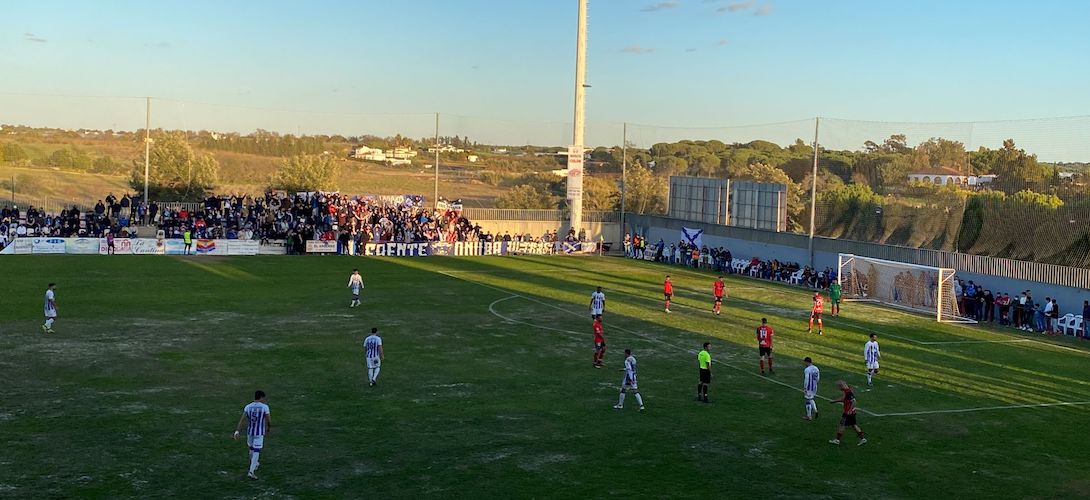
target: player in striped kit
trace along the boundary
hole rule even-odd
[[[45,321],[41,328],[44,333],[54,333],[52,326],[57,317],[57,310],[54,291],[56,286],[56,283],[49,283],[45,295],[44,311]]]
[[[372,328],[369,336],[364,339],[363,343],[368,371],[369,382],[369,386],[374,387],[377,383],[377,378],[379,374],[381,362],[384,361],[384,352],[381,338],[378,334],[378,328]]]
[[[604,311],[605,301],[605,296],[602,291],[602,287],[598,286],[595,292],[592,292],[590,303],[591,319],[600,319]]]
[[[254,401],[246,405],[232,438],[237,440],[244,426],[247,432],[247,442],[250,452],[250,463],[247,477],[257,480],[255,473],[259,465],[259,456],[263,448],[264,437],[268,434],[271,423],[269,407],[266,402],[266,394],[261,390],[257,390],[254,397]]]
[[[625,358],[623,371],[624,375],[621,386],[619,400],[618,404],[613,407],[615,409],[623,409],[623,406],[627,390],[631,389],[634,393],[640,411],[644,411],[645,408],[637,385],[637,363],[629,348],[624,350]]]
[[[807,357],[803,359],[805,367],[804,370],[804,383],[803,387],[805,400],[805,415],[802,419],[810,421],[818,419],[818,408],[814,399],[817,394],[820,377],[820,372],[817,366],[813,365],[811,357]]]
[[[357,269],[354,269],[350,277],[348,285],[352,292],[352,300],[349,307],[352,308],[361,305],[360,296],[360,290],[364,287],[362,278]]]
[[[867,369],[867,382],[868,388],[872,386],[872,377],[879,372],[879,361],[881,354],[876,334],[872,333],[870,335],[870,340],[865,344],[864,353]]]

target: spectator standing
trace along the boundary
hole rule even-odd
[[[1082,313],[1083,323],[1082,321],[1083,337],[1085,339],[1090,340],[1090,325],[1087,323],[1090,322],[1090,301],[1084,299],[1084,304],[1082,309]]]
[[[982,321],[994,322],[994,316],[995,298],[991,292],[992,291],[986,289],[983,293],[983,306],[984,308]]]

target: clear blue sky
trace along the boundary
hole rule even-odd
[[[235,1],[63,1],[6,2],[0,24],[0,123],[131,128],[143,124],[142,103],[39,96],[153,96],[164,100],[154,106],[159,125],[222,129],[273,129],[289,132],[389,133],[401,129],[414,136],[427,134],[435,119],[422,114],[443,112],[445,133],[564,144],[570,140],[574,64],[575,0]],[[1090,35],[1086,30],[1090,2],[763,0],[592,0],[589,9],[588,98],[589,141],[612,142],[619,122],[686,127],[730,126],[788,121],[821,116],[864,120],[940,122],[1090,115]],[[651,140],[671,133],[636,126],[634,134]],[[876,128],[855,123],[838,132],[853,137]],[[782,134],[798,136],[813,128],[807,123]],[[1052,136],[1051,124],[1026,133]],[[320,113],[276,112],[250,108],[315,111]],[[233,104],[235,109],[194,103]],[[393,113],[399,116],[377,117],[370,113]],[[758,133],[744,128],[739,136]]]

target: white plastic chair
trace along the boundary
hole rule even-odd
[[[760,270],[759,266],[755,265],[754,266],[750,266],[749,274],[750,276],[755,278],[759,276]]]
[[[1058,331],[1064,335],[1067,335],[1072,323],[1074,319],[1074,314],[1068,313],[1061,317],[1057,318],[1054,322],[1054,329]]]
[[[805,270],[801,269],[790,275],[788,282],[791,284],[801,284],[804,271]]]
[[[1076,315],[1071,324],[1074,336],[1078,336],[1083,333],[1084,323],[1085,319],[1080,315]]]

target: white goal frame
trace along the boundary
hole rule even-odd
[[[977,323],[976,321],[961,314],[954,291],[956,273],[955,269],[919,265],[842,253],[838,255],[837,282],[842,286],[842,300],[879,303],[891,307],[935,316],[937,322],[960,323]],[[874,294],[868,293],[868,280],[861,275],[862,271],[857,271],[865,263],[880,266],[904,270],[908,277],[904,279],[912,283],[915,279],[912,273],[918,271],[924,276],[933,273],[934,289],[930,286],[912,285],[911,290],[886,285],[881,291],[876,285],[869,285],[871,290],[882,292],[889,287],[893,297],[885,297],[883,293]],[[914,304],[911,299],[906,303],[895,301],[899,291],[900,295],[909,294],[923,301],[919,304]]]

